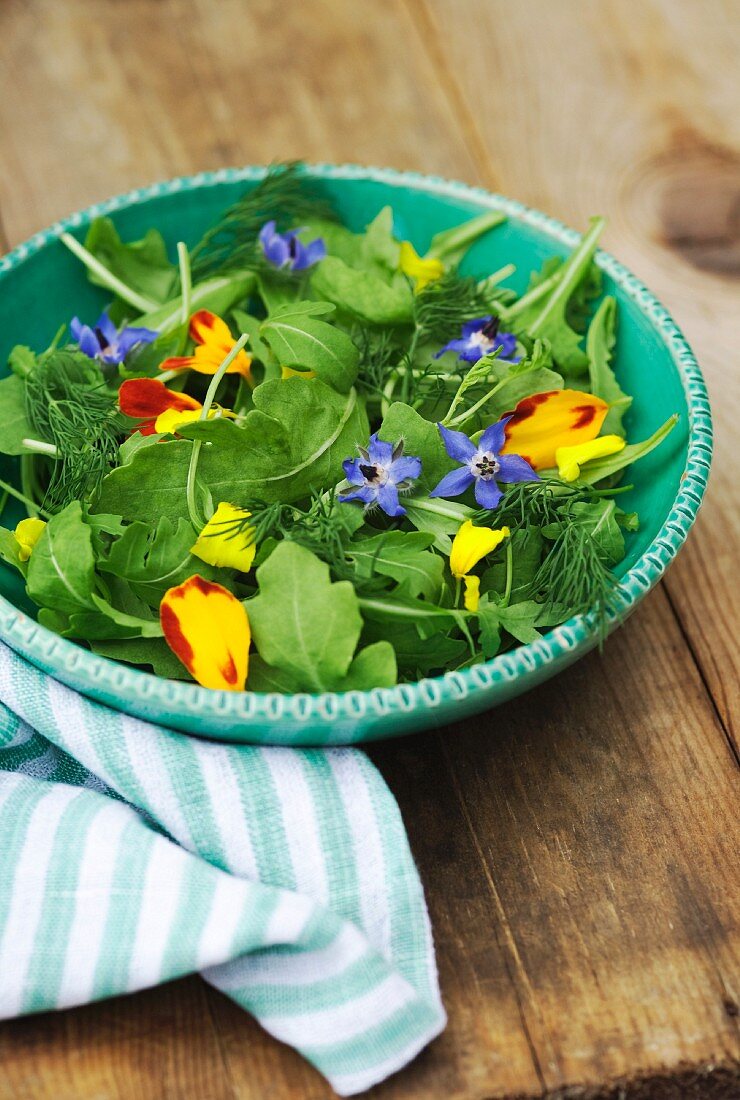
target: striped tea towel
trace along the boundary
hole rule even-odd
[[[0,1018],[65,1007],[140,989],[195,971],[257,1017],[270,1034],[300,1050],[343,1096],[360,1092],[402,1067],[444,1027],[429,923],[421,887],[396,803],[374,767],[359,750],[304,750],[223,745],[201,741],[126,716],[88,700],[39,671],[0,643]]]

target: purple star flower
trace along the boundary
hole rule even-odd
[[[276,231],[276,222],[272,220],[264,225],[259,234],[259,240],[267,260],[277,268],[286,268],[295,272],[304,270],[326,257],[326,247],[322,238],[317,238],[305,245],[298,238],[301,229],[280,233]]]
[[[125,326],[119,331],[108,316],[104,310],[93,328],[84,324],[75,316],[70,323],[71,335],[83,353],[91,358],[100,360],[108,365],[121,364],[136,344],[149,343],[158,338],[159,332],[143,327]]]
[[[460,495],[474,483],[475,499],[481,507],[493,510],[498,506],[503,494],[496,481],[507,483],[540,480],[531,465],[521,455],[500,453],[505,443],[505,429],[510,417],[505,417],[482,432],[478,446],[462,432],[445,428],[442,424],[437,424],[449,456],[462,464],[460,468],[445,475],[431,493],[430,497],[452,497]]]
[[[345,475],[350,484],[358,487],[352,492],[339,497],[340,502],[359,500],[368,507],[376,504],[389,516],[401,516],[407,513],[399,501],[399,493],[410,488],[410,482],[421,474],[421,458],[403,455],[403,440],[395,445],[379,441],[376,433],[371,435],[368,448],[358,447],[361,458],[345,460],[343,464]]]
[[[472,363],[500,348],[499,360],[514,363],[519,362],[521,357],[513,355],[516,349],[516,338],[513,333],[499,332],[499,317],[486,316],[465,323],[462,327],[461,338],[450,340],[434,357],[438,358],[447,351],[456,351],[460,359]]]

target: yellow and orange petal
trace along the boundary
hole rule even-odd
[[[119,388],[119,406],[123,414],[143,422],[137,427],[141,434],[152,434],[158,430],[155,425],[158,416],[169,410],[181,412],[191,410],[199,411],[202,406],[196,399],[186,394],[170,390],[159,379],[147,378],[125,380]]]
[[[574,446],[591,441],[598,435],[608,411],[607,403],[592,394],[568,389],[550,391],[526,397],[517,404],[505,428],[505,442],[501,453],[522,455],[535,469],[549,469],[556,465],[555,451],[562,447]]]
[[[236,343],[227,324],[215,314],[207,310],[198,310],[190,319],[189,334],[197,346],[192,356],[170,357],[162,362],[159,369],[166,370],[192,369],[203,374],[215,374],[223,361]],[[251,357],[241,349],[227,369],[227,373],[240,373],[246,380],[251,380]]]
[[[213,516],[202,529],[190,552],[207,563],[219,567],[231,568],[246,572],[251,568],[256,552],[256,545],[254,541],[245,546],[246,539],[253,536],[255,529],[244,525],[244,521],[250,517],[250,512],[226,502],[220,502]]]
[[[198,683],[205,687],[229,691],[244,691],[246,681],[251,631],[246,610],[237,598],[221,585],[208,581],[196,573],[178,586],[168,589],[160,604],[160,620],[167,644]]]
[[[19,521],[14,531],[14,536],[18,545],[18,557],[21,562],[28,561],[34,548],[46,527],[46,522],[35,516]]]
[[[605,435],[586,443],[579,444],[574,446],[560,447],[556,450],[555,458],[559,476],[563,481],[573,482],[580,476],[581,466],[585,463],[596,458],[607,457],[617,453],[624,449],[626,443],[625,439],[617,435]]]
[[[421,258],[412,244],[408,240],[400,243],[399,268],[407,276],[415,280],[415,288],[418,293],[431,282],[441,277],[444,272],[444,264],[437,258]]]

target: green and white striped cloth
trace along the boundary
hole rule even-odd
[[[144,988],[195,971],[254,1015],[271,1034],[299,1050],[343,1096],[361,1092],[405,1065],[445,1026],[424,896],[396,803],[376,770],[361,752],[229,746],[200,741],[124,715],[90,701],[42,673],[0,643],[0,1018],[71,1006]]]

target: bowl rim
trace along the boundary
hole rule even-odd
[[[593,613],[575,616],[547,632],[542,638],[472,667],[393,687],[358,691],[292,694],[213,691],[188,682],[168,680],[95,654],[45,628],[0,595],[0,637],[21,654],[87,693],[161,707],[174,718],[197,715],[200,721],[213,719],[215,732],[225,723],[277,723],[288,718],[304,723],[312,719],[327,723],[400,713],[465,698],[550,665],[596,643],[597,627]],[[696,518],[706,488],[712,452],[712,421],[706,386],[693,352],[671,315],[643,283],[609,253],[599,250],[595,261],[633,301],[664,340],[682,383],[687,403],[689,435],[685,471],[670,512],[651,544],[621,579],[609,628],[616,626],[658,581],[678,552]],[[409,187],[501,212],[549,236],[555,242],[572,248],[582,236],[552,217],[519,202],[480,187],[417,172],[349,164],[312,163],[304,166],[308,175],[327,180],[368,180],[396,187]],[[0,259],[0,279],[66,232],[84,227],[92,220],[159,197],[225,183],[256,181],[265,175],[267,166],[243,166],[206,171],[144,186],[91,205],[36,233]]]

